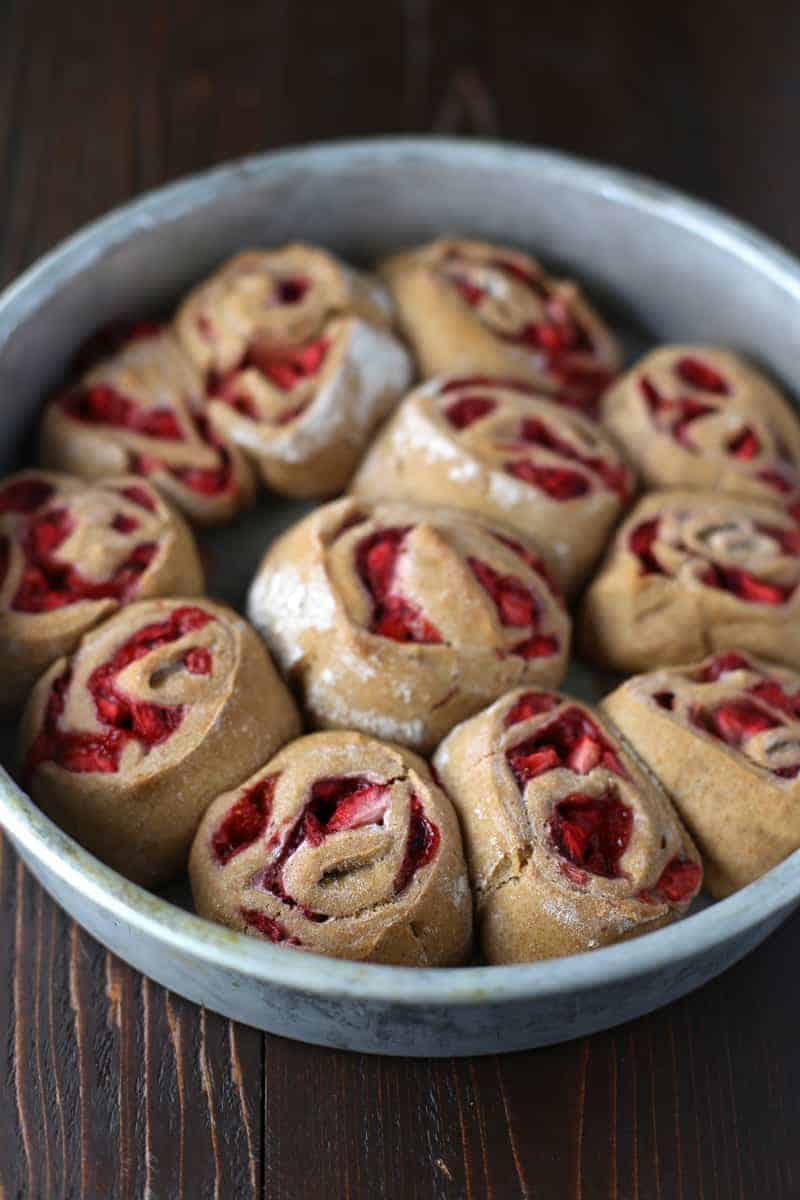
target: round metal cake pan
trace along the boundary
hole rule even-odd
[[[305,238],[363,262],[393,248],[452,230],[520,244],[539,254],[546,263],[581,276],[609,316],[650,340],[705,340],[730,344],[767,366],[791,394],[800,392],[800,264],[754,231],[686,197],[637,177],[546,151],[439,139],[384,139],[311,147],[258,156],[151,193],[90,226],[35,265],[0,297],[0,469],[19,465],[43,394],[60,379],[77,344],[102,322],[163,307],[228,254],[245,247]],[[611,1026],[668,1003],[720,973],[764,939],[800,902],[800,854],[796,854],[750,887],[670,927],[627,943],[560,960],[519,966],[421,970],[356,964],[276,947],[205,922],[168,900],[143,891],[95,860],[45,818],[5,772],[0,772],[0,822],[38,880],[81,925],[122,958],[177,993],[250,1025],[313,1043],[395,1055],[481,1054],[545,1045]],[[245,534],[227,533],[230,587],[241,596],[251,556],[237,551]],[[269,501],[247,525],[250,540],[260,519],[260,549],[270,539]]]

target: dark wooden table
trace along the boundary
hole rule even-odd
[[[560,1047],[499,1058],[453,1061],[388,1060],[315,1049],[241,1028],[169,994],[111,956],[66,918],[0,844],[0,1032],[4,1038],[0,1092],[0,1200],[67,1197],[218,1198],[481,1198],[695,1200],[774,1200],[800,1197],[800,1038],[800,916],[746,961],[687,1000],[626,1027]],[[800,6],[794,1],[699,0],[653,5],[615,0],[585,6],[534,0],[265,1],[225,6],[202,0],[60,3],[43,0],[0,0],[0,276],[5,282],[64,235],[137,192],[229,157],[311,139],[394,131],[478,133],[555,146],[638,169],[720,203],[800,251],[800,74]]]

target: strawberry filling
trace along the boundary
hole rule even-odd
[[[653,695],[654,700],[658,706],[668,711],[672,711],[674,707],[674,693],[667,691],[662,691]]]
[[[124,603],[135,591],[142,575],[152,561],[157,551],[157,544],[145,541],[135,548],[107,580],[99,582],[84,578],[76,567],[59,561],[53,556],[72,531],[73,523],[66,508],[56,508],[31,517],[19,533],[23,562],[21,580],[11,603],[12,610],[32,614],[48,612],[85,600],[113,599]],[[124,514],[115,514],[110,526],[121,533],[129,534],[138,523]]]
[[[224,866],[243,850],[259,839],[267,829],[271,817],[273,798],[277,775],[271,775],[261,780],[246,791],[235,803],[212,836],[211,843],[213,854],[219,865]]]
[[[280,350],[274,348],[253,346],[248,352],[239,370],[254,367],[281,391],[290,391],[299,384],[315,376],[322,367],[330,347],[330,341],[326,338],[321,338],[301,346],[291,347]]]
[[[529,692],[520,697],[507,714],[504,723],[505,727],[509,727],[549,711],[558,706],[561,700],[558,696],[548,693],[537,693]]]
[[[240,913],[247,926],[257,932],[260,936],[273,943],[297,946],[302,944],[300,939],[289,935],[285,928],[280,922],[266,914],[257,910],[241,907]]]
[[[416,606],[394,590],[397,560],[402,552],[410,527],[380,529],[361,541],[356,548],[355,556],[359,575],[372,600],[372,612],[369,629],[373,634],[401,642],[411,642],[425,644],[437,644],[442,642],[441,634]]]
[[[455,401],[446,408],[444,415],[451,425],[458,430],[463,430],[494,411],[497,406],[496,402],[489,397],[476,394],[468,394]]]
[[[661,574],[665,573],[656,557],[654,547],[658,538],[660,523],[658,519],[652,519],[638,525],[631,533],[629,539],[629,548],[640,560],[644,574],[654,573]]]
[[[314,911],[301,904],[286,890],[284,875],[287,863],[302,845],[319,846],[327,837],[372,825],[382,826],[390,800],[390,785],[383,783],[375,783],[363,776],[320,779],[312,786],[310,799],[287,837],[279,854],[258,878],[257,886],[275,896],[289,907],[300,909],[309,921],[322,922],[328,919],[326,915]],[[426,816],[418,797],[412,796],[407,840],[402,862],[394,881],[394,891],[397,896],[408,887],[418,871],[431,862],[437,853],[440,841],[440,831]]]
[[[142,408],[137,402],[106,385],[96,385],[90,387],[80,388],[67,394],[62,401],[63,410],[72,418],[87,424],[122,428],[141,435],[171,441],[184,441],[184,435],[172,410],[165,408]]]
[[[718,394],[728,394],[730,389],[724,377],[714,368],[708,364],[694,357],[684,356],[676,362],[674,369],[676,374],[682,382],[701,390]]]
[[[470,557],[467,561],[476,578],[492,599],[502,624],[507,627],[537,629],[540,617],[539,602],[533,592],[514,576],[501,574],[484,562]],[[559,644],[556,637],[541,635],[537,631],[532,636],[523,640],[511,648],[512,653],[527,659],[551,656],[558,652]]]
[[[790,695],[777,680],[766,679],[756,684],[749,689],[750,694],[766,702],[771,706],[777,708],[791,718],[800,717],[800,692]]]
[[[545,493],[557,501],[565,501],[581,497],[589,493],[591,489],[589,482],[584,476],[575,471],[563,468],[539,466],[526,459],[521,459],[505,463],[505,471],[529,485]]]
[[[705,732],[737,748],[741,747],[751,738],[765,731],[778,727],[782,723],[758,705],[747,699],[735,699],[726,702],[713,710],[708,710],[697,707],[691,712],[691,718],[694,724]]]
[[[298,276],[283,278],[277,283],[276,292],[279,303],[286,305],[300,302],[311,287],[311,280],[306,277]]]
[[[750,664],[744,656],[734,650],[714,657],[706,662],[703,666],[696,671],[692,677],[693,681],[704,683],[716,682],[725,675],[737,670],[751,670]]]
[[[521,791],[530,780],[559,767],[571,770],[577,774],[587,774],[598,765],[625,778],[626,774],[613,747],[592,719],[580,709],[573,707],[562,712],[549,724],[507,752],[506,758]]]
[[[156,501],[154,496],[144,487],[137,485],[133,485],[120,489],[120,494],[133,503],[150,512],[156,512]]]
[[[598,416],[599,398],[612,379],[612,373],[605,368],[579,360],[593,353],[595,348],[589,333],[576,318],[568,303],[563,297],[555,295],[541,279],[515,262],[499,259],[486,264],[494,271],[510,277],[530,290],[543,305],[546,311],[540,320],[528,323],[514,334],[498,333],[503,339],[523,346],[538,354],[548,375],[560,384],[559,397],[565,404],[594,417]],[[477,316],[491,329],[492,320],[480,310],[484,300],[491,299],[491,290],[479,283],[470,271],[474,264],[462,262],[455,256],[447,276],[466,304],[477,311]]]
[[[567,460],[582,465],[601,478],[606,488],[625,500],[629,494],[630,482],[629,472],[624,465],[613,465],[598,455],[586,455],[555,433],[540,418],[525,418],[521,424],[516,436],[519,442],[540,447],[553,452]],[[585,494],[591,487],[590,481],[577,472],[564,471],[563,475],[564,483],[554,493],[547,487],[543,488],[559,499],[568,499],[575,495]],[[524,478],[519,472],[519,463],[510,465],[512,473]],[[539,471],[553,472],[553,468],[538,468]]]
[[[67,394],[62,400],[62,407],[71,418],[86,424],[123,429],[156,441],[183,442],[187,439],[174,411],[166,408],[144,409],[133,400],[104,385],[88,388],[81,388]],[[229,453],[210,428],[205,417],[196,415],[191,418],[200,437],[218,452],[220,466],[212,468],[171,467],[155,455],[130,453],[129,464],[132,472],[145,475],[164,469],[191,490],[203,495],[216,495],[229,489],[233,477]]]
[[[783,585],[762,580],[743,568],[719,565],[715,563],[709,563],[701,576],[702,582],[707,586],[729,591],[744,602],[777,605],[785,603],[795,591],[795,585]],[[669,574],[661,565],[656,555],[656,545],[659,535],[660,521],[655,517],[636,526],[630,535],[628,544],[631,551],[640,560],[643,574]],[[758,526],[757,531],[778,543],[782,553],[795,556],[800,552],[800,530],[785,530],[775,527]],[[675,549],[686,549],[682,544],[676,544]]]
[[[0,489],[0,513],[13,513],[26,514],[31,513],[40,508],[53,494],[54,489],[49,483],[33,478],[27,478],[14,481]]]
[[[71,772],[116,773],[124,747],[131,741],[137,742],[146,751],[168,739],[181,723],[184,713],[183,706],[167,707],[126,697],[116,686],[116,678],[123,669],[157,649],[203,627],[214,618],[196,606],[184,606],[173,611],[166,619],[144,626],[116,650],[111,660],[96,667],[87,680],[87,689],[93,700],[98,721],[105,727],[102,733],[88,733],[62,729],[60,724],[71,679],[70,667],[54,681],[47,703],[42,725],[29,752],[26,768],[28,775],[43,762],[53,762]]]
[[[702,879],[702,869],[699,864],[676,857],[668,863],[654,888],[640,892],[637,898],[646,903],[656,903],[665,901],[671,904],[681,904],[687,902],[698,892]]]
[[[705,404],[695,399],[682,397],[673,398],[663,397],[649,378],[641,377],[640,386],[651,414],[659,427],[670,434],[674,440],[688,450],[694,452],[695,448],[690,439],[690,428],[695,420],[718,411],[713,405]]]
[[[759,438],[751,428],[745,428],[728,442],[727,449],[730,454],[742,461],[750,461],[760,453],[761,445]]]
[[[549,822],[549,833],[556,850],[568,863],[582,871],[605,878],[617,878],[621,877],[620,861],[628,846],[633,826],[633,811],[620,800],[616,788],[612,787],[601,795],[593,797],[578,793],[570,794],[556,804]]]
[[[516,554],[522,561],[542,578],[553,596],[563,604],[563,597],[560,587],[538,556],[514,539],[498,534],[494,534],[495,539]]]

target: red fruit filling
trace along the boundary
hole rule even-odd
[[[62,401],[63,410],[73,419],[89,424],[104,425],[126,429],[141,435],[171,441],[186,440],[173,410],[165,408],[143,408],[132,399],[123,395],[108,385],[96,385],[77,389],[67,394]]]
[[[493,534],[494,538],[513,552],[544,580],[553,596],[563,603],[563,597],[560,587],[538,556],[514,539],[498,534]]]
[[[238,370],[252,367],[258,370],[276,386],[283,391],[289,391],[305,380],[313,377],[318,373],[328,353],[330,342],[328,338],[320,338],[305,345],[281,350],[275,348],[252,346]]]
[[[658,538],[660,523],[658,519],[651,519],[635,527],[629,538],[629,546],[631,550],[639,559],[642,565],[644,574],[653,573],[661,574],[665,573],[657,559],[653,547]]]
[[[240,913],[247,926],[253,929],[261,936],[273,943],[299,946],[303,943],[299,939],[289,934],[280,922],[266,914],[254,909],[242,907]]]
[[[702,870],[699,864],[676,857],[670,861],[653,889],[639,892],[638,899],[648,903],[654,903],[665,900],[672,904],[684,903],[696,894],[699,889],[702,878]]]
[[[675,373],[682,382],[699,389],[717,394],[728,394],[730,390],[725,378],[714,368],[708,364],[694,357],[684,356],[675,363]]]
[[[730,454],[743,461],[750,461],[758,455],[761,449],[761,444],[759,438],[751,428],[745,428],[727,443],[727,449]]]
[[[694,682],[708,683],[717,681],[726,674],[738,670],[751,670],[750,664],[744,656],[734,650],[714,657],[708,661],[691,676]]]
[[[572,866],[597,876],[608,878],[620,878],[620,861],[628,846],[633,826],[633,811],[619,799],[617,789],[612,787],[600,796],[592,797],[579,793],[570,794],[556,804],[549,822],[549,833],[557,851]]]
[[[312,787],[310,799],[285,841],[279,855],[258,878],[256,886],[271,893],[290,907],[299,908],[308,919],[319,923],[328,919],[324,914],[316,913],[301,904],[287,891],[284,880],[285,867],[292,856],[304,843],[317,847],[329,836],[371,825],[382,825],[388,807],[390,788],[388,784],[371,782],[366,776],[318,780]],[[438,850],[440,835],[438,828],[428,819],[418,798],[411,796],[409,828],[403,860],[394,882],[394,893],[399,895],[407,888],[418,871],[432,861]]]
[[[800,717],[800,692],[789,694],[777,680],[765,679],[750,688],[750,693],[793,718]]]
[[[501,574],[485,563],[469,557],[468,564],[481,585],[493,600],[502,624],[507,627],[536,628],[540,615],[540,606],[534,593],[514,576]],[[512,647],[510,652],[527,659],[549,657],[558,652],[559,644],[555,637],[536,634]]]
[[[696,450],[689,437],[690,427],[693,422],[702,417],[717,411],[715,407],[690,398],[670,398],[662,396],[648,377],[641,377],[640,386],[648,405],[651,414],[659,426],[671,435],[674,440],[690,451]]]
[[[493,270],[509,276],[526,287],[544,304],[545,314],[541,320],[527,324],[521,331],[510,335],[502,334],[503,339],[520,344],[538,353],[548,374],[562,385],[558,396],[568,405],[596,417],[598,411],[599,397],[612,379],[612,373],[605,368],[576,360],[576,356],[590,355],[595,348],[588,331],[579,323],[566,300],[553,294],[547,285],[538,277],[517,264],[507,260],[495,260],[488,264]],[[449,273],[449,278],[465,302],[472,308],[478,308],[490,292],[470,277],[470,269],[476,265],[463,261],[463,274],[458,274],[458,267]]]
[[[538,466],[525,459],[505,463],[505,471],[558,501],[567,501],[587,494],[591,490],[589,481],[582,475],[577,472],[562,468]]]
[[[613,747],[593,720],[579,708],[573,707],[562,712],[549,724],[507,752],[506,758],[521,791],[529,780],[558,767],[566,768],[578,774],[586,774],[599,765],[625,778],[626,773]]]
[[[355,554],[358,573],[373,602],[373,608],[369,629],[371,633],[397,641],[430,644],[442,643],[441,634],[416,606],[394,591],[396,565],[411,527],[380,529],[361,541],[356,547]]]
[[[505,727],[509,727],[557,707],[561,701],[558,696],[547,693],[536,693],[530,692],[523,695],[508,712],[504,722]]]
[[[459,430],[463,430],[494,411],[497,406],[497,402],[489,397],[476,394],[471,394],[462,397],[451,404],[445,409],[444,415],[452,426]]]
[[[185,434],[174,411],[165,408],[145,409],[129,398],[104,385],[89,388],[82,388],[67,394],[62,400],[63,409],[73,419],[89,424],[121,428],[157,441],[186,441]],[[149,474],[159,470],[166,470],[190,489],[204,495],[214,495],[227,490],[231,486],[232,472],[229,453],[210,428],[206,418],[196,414],[192,419],[197,431],[205,442],[219,452],[220,467],[213,468],[171,467],[155,455],[130,454],[130,468],[134,473]]]
[[[708,710],[697,707],[691,712],[691,719],[697,727],[732,746],[740,747],[753,736],[779,726],[781,721],[765,711],[762,707],[747,699],[735,699],[726,702],[713,710]]]
[[[624,465],[612,465],[600,456],[584,454],[567,441],[560,437],[539,418],[527,418],[522,421],[517,434],[518,441],[547,449],[570,461],[578,463],[600,476],[608,490],[617,493],[623,501],[628,496],[630,483],[629,472]],[[534,465],[534,472],[548,472],[551,478],[561,477],[562,481],[551,493],[558,499],[570,498],[574,495],[584,494],[591,489],[591,483],[581,474],[562,469],[538,468]],[[521,478],[525,478],[524,473],[520,473],[520,463],[514,463],[505,468]],[[550,487],[544,487],[546,491],[551,491]]]
[[[666,691],[653,694],[653,698],[658,706],[668,711],[672,711],[674,707],[674,693]]]
[[[211,841],[212,851],[217,862],[224,866],[243,850],[254,843],[267,829],[271,817],[273,797],[278,775],[271,775],[261,780],[250,788],[237,800],[213,835]]]
[[[706,585],[731,592],[744,602],[774,605],[783,604],[789,599],[795,590],[794,586],[785,586],[760,580],[745,569],[719,566],[712,563],[703,577],[703,581]]]
[[[100,734],[61,730],[60,723],[71,678],[70,667],[54,681],[46,707],[42,726],[29,752],[27,763],[28,775],[42,762],[53,762],[72,772],[115,773],[118,769],[121,755],[128,741],[137,741],[146,751],[168,739],[181,723],[184,713],[184,706],[168,707],[127,697],[116,688],[116,676],[129,665],[160,647],[202,628],[214,618],[196,606],[184,606],[173,611],[166,619],[144,626],[117,649],[111,660],[98,666],[89,676],[87,688],[94,702],[97,719],[107,729]]]
[[[0,513],[17,513],[24,514],[31,513],[42,506],[53,494],[54,489],[50,483],[33,478],[12,481],[0,490]]]
[[[20,534],[20,544],[23,556],[22,576],[11,606],[12,610],[33,614],[52,611],[83,600],[113,599],[123,603],[130,598],[157,551],[156,543],[146,542],[139,544],[107,580],[100,582],[85,579],[74,565],[59,562],[53,555],[71,533],[73,525],[67,509],[59,507],[32,517]],[[121,532],[130,532],[125,526],[132,520],[119,513],[112,522],[112,527]]]
[[[277,284],[276,290],[278,299],[281,304],[292,304],[300,302],[311,287],[311,280],[305,277],[295,276],[282,279]]]
[[[127,487],[120,489],[120,494],[132,502],[146,510],[152,512],[156,512],[156,502],[154,497],[143,487],[136,485],[132,485]]]

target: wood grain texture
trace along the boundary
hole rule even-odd
[[[383,1060],[314,1049],[241,1028],[172,996],[112,957],[67,919],[0,843],[0,1200],[235,1198],[410,1200],[507,1200],[795,1200],[800,1193],[800,1061],[795,1016],[800,1000],[800,917],[718,981],[667,1010],[590,1039],[537,1052],[469,1061]],[[739,0],[651,7],[621,0],[579,8],[554,1],[416,0],[241,3],[221,9],[203,0],[139,0],[134,6],[86,0],[78,9],[49,0],[0,0],[0,275],[5,282],[68,232],[139,191],[229,157],[291,142],[388,131],[436,130],[538,141],[643,171],[719,203],[800,251],[800,173],[796,129],[800,87],[800,8],[789,0],[756,7]]]

